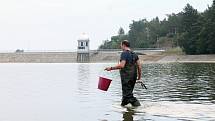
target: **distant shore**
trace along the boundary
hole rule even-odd
[[[0,53],[0,63],[77,63],[76,58],[78,53],[72,52],[25,52],[23,53]],[[215,63],[215,55],[193,55],[175,54],[155,53],[150,53],[146,54],[140,55],[139,56],[141,63],[170,63],[174,62],[185,63]],[[90,62],[88,63],[115,63],[119,62],[120,52],[102,52],[98,53],[91,53],[90,56]]]
[[[139,56],[142,63],[170,63],[174,62],[185,63],[215,63],[215,55],[168,55],[163,54],[159,55],[147,55]]]

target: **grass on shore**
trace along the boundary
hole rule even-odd
[[[163,53],[163,54],[168,55],[185,55],[185,54],[180,47],[177,47],[169,49],[164,52]]]

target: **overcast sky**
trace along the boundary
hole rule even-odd
[[[161,19],[165,18],[166,14],[177,13],[183,10],[183,9],[188,2],[195,8],[202,12],[206,9],[208,5],[211,6],[213,0],[0,0],[0,50],[14,50],[18,49],[31,50],[75,50],[77,47],[77,40],[83,32],[88,34],[90,41],[90,45],[91,49],[96,49],[102,42],[102,40],[110,39],[111,35],[116,35],[120,27],[124,28],[127,33],[130,23],[134,20],[146,19],[149,20],[157,16]]]

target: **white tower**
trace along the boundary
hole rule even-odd
[[[89,46],[89,38],[87,34],[83,33],[79,38],[78,41],[77,56],[77,61],[80,62],[89,62],[89,55],[90,51]]]

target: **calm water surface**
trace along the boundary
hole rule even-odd
[[[137,108],[132,108],[131,106],[123,107],[120,106],[121,94],[121,88],[120,79],[118,71],[107,72],[103,71],[104,67],[113,65],[115,64],[0,64],[0,121],[185,121],[189,120],[194,121],[211,121],[215,120],[215,64],[181,64],[176,63],[172,64],[145,64],[142,66],[143,72],[143,79],[148,89],[142,89],[141,85],[137,84],[134,91],[135,95],[141,102],[142,106]],[[104,92],[97,89],[98,80],[99,76],[104,76],[112,79],[113,80],[108,91]]]

